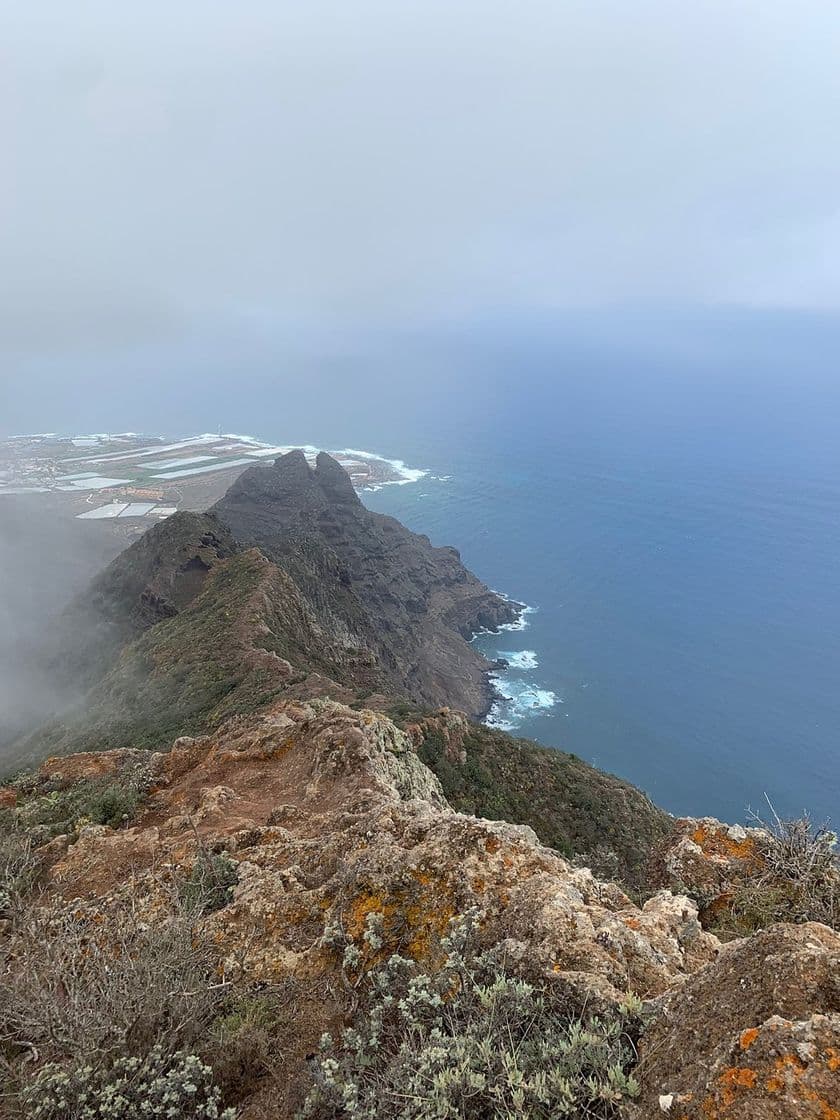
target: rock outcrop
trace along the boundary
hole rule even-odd
[[[692,902],[663,890],[639,910],[617,886],[597,881],[588,869],[576,868],[539,842],[531,828],[457,814],[447,804],[437,778],[418,759],[407,736],[383,715],[319,699],[311,702],[281,701],[260,716],[235,718],[214,736],[176,740],[170,752],[148,756],[151,792],[137,820],[125,829],[87,828],[51,868],[50,881],[65,897],[103,900],[125,889],[125,871],[130,864],[134,888],[148,876],[150,898],[157,865],[194,859],[198,842],[229,853],[240,864],[240,882],[231,904],[215,917],[219,941],[231,949],[244,945],[249,968],[262,978],[284,972],[291,957],[305,972],[330,967],[319,937],[334,922],[355,928],[372,909],[383,911],[389,947],[422,956],[455,913],[477,904],[495,940],[510,938],[522,945],[533,968],[567,978],[574,972],[614,999],[629,988],[647,996],[662,993],[674,979],[715,956],[718,941],[700,929]],[[132,751],[49,759],[38,771],[44,781],[111,772],[136,758]]]
[[[697,900],[703,914],[710,918],[728,902],[736,888],[761,874],[766,865],[765,851],[770,838],[766,829],[730,825],[713,818],[680,818],[673,822],[670,834],[652,861],[650,877],[664,887],[680,887]]]
[[[370,913],[382,914],[382,954],[397,950],[432,966],[451,917],[477,906],[487,944],[502,944],[521,972],[560,987],[571,1006],[588,1009],[618,1005],[628,990],[653,999],[717,957],[719,942],[701,929],[692,901],[663,890],[638,908],[624,892],[541,845],[531,828],[458,814],[447,805],[439,781],[417,757],[408,736],[383,715],[326,700],[280,701],[256,715],[235,717],[211,736],[178,739],[167,753],[126,751],[53,758],[42,765],[28,788],[28,798],[80,781],[142,769],[150,788],[135,818],[119,829],[84,824],[72,835],[54,838],[42,853],[47,860],[46,884],[50,893],[106,929],[108,914],[126,904],[153,923],[172,905],[172,881],[189,871],[202,852],[224,852],[236,864],[237,882],[228,904],[202,919],[225,968],[242,970],[254,983],[294,981],[307,1008],[285,1070],[289,1109],[301,1079],[303,1057],[314,1049],[321,1032],[340,1017],[346,1002],[334,940],[337,931],[359,941]]]
[[[434,548],[427,537],[413,533],[392,518],[368,511],[360,500],[343,468],[325,452],[318,455],[315,469],[310,468],[302,451],[293,451],[270,465],[257,464],[242,474],[214,508],[239,542],[258,548],[292,577],[328,630],[340,626],[359,644],[375,653],[389,692],[427,706],[448,704],[476,717],[488,710],[492,697],[487,675],[489,664],[466,640],[481,629],[495,628],[516,618],[519,607],[491,591],[464,567],[455,548]]]
[[[656,1020],[641,1042],[639,1073],[644,1092],[633,1113],[644,1120],[666,1111],[675,1120],[836,1120],[840,1115],[840,934],[818,923],[799,926],[778,925],[725,947],[716,961],[697,973],[661,1000]]]
[[[637,1076],[643,1092],[631,1109],[632,1120],[651,1120],[664,1114],[682,1120],[836,1120],[840,1089],[840,935],[820,924],[780,925],[725,946],[702,928],[694,900],[662,889],[638,907],[623,891],[541,845],[531,828],[457,813],[448,805],[437,777],[418,759],[410,737],[380,712],[352,709],[331,700],[283,700],[268,705],[260,714],[233,717],[213,735],[178,739],[167,753],[126,750],[49,759],[25,788],[0,790],[0,800],[25,812],[25,800],[78,783],[142,773],[149,789],[134,818],[118,829],[84,823],[42,847],[47,893],[95,928],[108,929],[108,916],[128,906],[149,923],[161,920],[173,903],[173,882],[186,877],[204,853],[223,853],[236,867],[236,884],[227,903],[200,919],[217,950],[223,974],[239,973],[251,984],[293,984],[299,1014],[271,1094],[273,1113],[257,1098],[243,1109],[242,1118],[292,1115],[305,1083],[305,1061],[324,1029],[334,1029],[349,1009],[340,952],[347,939],[360,944],[369,915],[381,915],[381,943],[372,955],[400,952],[433,967],[451,917],[477,907],[484,941],[503,948],[521,975],[556,987],[569,1007],[590,1013],[617,1007],[630,990],[646,999],[650,1023],[640,1042]],[[460,721],[447,713],[450,749],[457,758]]]

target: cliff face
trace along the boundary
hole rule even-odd
[[[357,1020],[364,976],[396,953],[431,976],[445,966],[452,920],[474,913],[479,947],[575,1022],[625,1022],[629,991],[641,1016],[630,1059],[638,1086],[630,1095],[624,1068],[612,1069],[593,1115],[600,1120],[840,1120],[840,934],[840,878],[830,833],[732,828],[712,819],[674,821],[631,786],[572,757],[477,725],[455,707],[428,709],[430,697],[481,707],[486,666],[464,639],[473,629],[509,620],[515,610],[464,570],[456,554],[363,509],[339,465],[322,455],[314,471],[294,453],[273,466],[249,469],[212,514],[175,516],[128,549],[72,608],[85,701],[26,741],[29,754],[54,756],[0,791],[0,1070],[13,1085],[28,1084],[45,1060],[66,1068],[81,1061],[73,1031],[112,1033],[110,1057],[139,1054],[138,1013],[122,1006],[130,988],[152,1038],[168,1027],[146,989],[168,966],[168,932],[181,930],[181,974],[165,983],[160,1003],[201,992],[209,1011],[170,1046],[200,1046],[259,1011],[264,994],[271,993],[274,1018],[259,1063],[221,1043],[211,1049],[240,1120],[286,1120],[301,1105],[321,1034]],[[109,1028],[100,1027],[99,991],[117,991]],[[112,983],[139,964],[137,989]],[[164,931],[150,964],[141,947]],[[536,1100],[545,1100],[545,1071],[537,1070]],[[342,1105],[329,1120],[348,1120],[356,1112]],[[522,1120],[547,1113],[509,1112]]]
[[[373,651],[392,693],[425,705],[449,704],[477,717],[487,710],[491,696],[487,680],[488,663],[464,640],[482,628],[494,628],[517,617],[517,607],[489,590],[462,565],[455,549],[433,547],[426,537],[411,532],[394,519],[368,511],[357,496],[345,471],[326,453],[319,454],[315,469],[310,469],[302,452],[294,451],[270,465],[256,465],[241,476],[214,509],[241,543],[258,548],[287,572],[310,601],[326,629],[340,627],[360,645]]]

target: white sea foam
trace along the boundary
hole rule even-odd
[[[408,467],[402,459],[389,459],[377,453],[357,449],[345,448],[335,452],[334,454],[363,459],[373,460],[387,463],[400,477],[368,488],[369,489],[378,489],[386,485],[404,485],[418,481],[429,474],[428,470]]]
[[[485,720],[488,726],[507,731],[514,731],[525,721],[539,714],[545,714],[558,703],[563,703],[554,691],[543,687],[519,674],[537,669],[539,665],[538,653],[533,649],[513,650],[497,649],[494,655],[507,661],[507,668],[490,674],[490,678],[496,697]],[[485,635],[502,631],[512,632],[523,631],[528,627],[531,615],[536,612],[537,607],[525,605],[520,608],[516,619],[499,627],[496,631],[483,631]],[[514,602],[503,592],[495,591],[497,595],[509,602]],[[495,656],[482,646],[488,657]]]
[[[500,625],[499,631],[524,631],[529,625],[529,615],[535,613],[538,608],[526,605],[521,610],[518,617],[511,622]]]
[[[519,727],[524,720],[546,712],[561,702],[552,690],[540,688],[526,681],[500,674],[492,674],[490,678],[497,692],[497,696],[485,721],[488,726],[507,731],[512,731]]]
[[[536,652],[532,650],[522,650],[520,651],[499,651],[499,656],[505,659],[511,669],[520,670],[531,670],[538,667],[538,660]]]

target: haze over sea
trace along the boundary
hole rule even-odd
[[[781,813],[807,810],[840,823],[840,430],[840,323],[827,315],[724,313],[571,317],[365,337],[296,345],[294,352],[267,327],[197,335],[168,348],[113,357],[121,385],[119,412],[84,393],[85,378],[102,375],[78,360],[79,381],[36,424],[37,380],[12,429],[65,427],[68,417],[85,430],[144,430],[176,435],[222,427],[274,441],[370,449],[430,471],[420,482],[364,495],[366,503],[461,551],[464,561],[493,587],[535,607],[525,630],[479,639],[484,650],[519,662],[499,684],[518,703],[501,706],[495,717],[521,734],[575,753],[638,784],[670,811],[744,820],[748,806],[763,810],[765,792]]]

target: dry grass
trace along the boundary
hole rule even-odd
[[[76,913],[50,904],[32,907],[19,916],[3,947],[0,983],[0,1047],[7,1060],[26,1050],[38,1061],[82,1060],[97,1066],[119,1055],[142,1053],[156,1045],[168,1053],[192,1044],[205,1031],[217,1012],[228,984],[218,978],[212,953],[197,939],[190,921],[181,913],[147,927],[130,913],[108,918],[107,925],[95,914]]]
[[[767,839],[762,848],[763,869],[760,873],[737,885],[726,905],[717,909],[712,927],[713,931],[724,938],[746,936],[773,923],[817,921],[840,930],[840,864],[837,853],[837,835],[825,825],[815,827],[807,815],[791,819],[780,818],[771,805],[771,818],[769,822],[753,813],[754,823],[765,831]]]
[[[277,1041],[279,1002],[272,987],[252,992],[237,967],[223,975],[217,950],[202,934],[203,907],[184,903],[169,872],[154,879],[167,905],[152,919],[143,921],[140,895],[104,912],[81,903],[70,905],[39,887],[37,854],[22,831],[0,831],[0,870],[7,903],[0,914],[0,1115],[18,1120],[30,1117],[29,1096],[39,1093],[42,1078],[56,1074],[104,1085],[133,1059],[167,1071],[195,1055],[210,1067],[223,1104],[238,1104],[283,1065],[283,1049]]]

